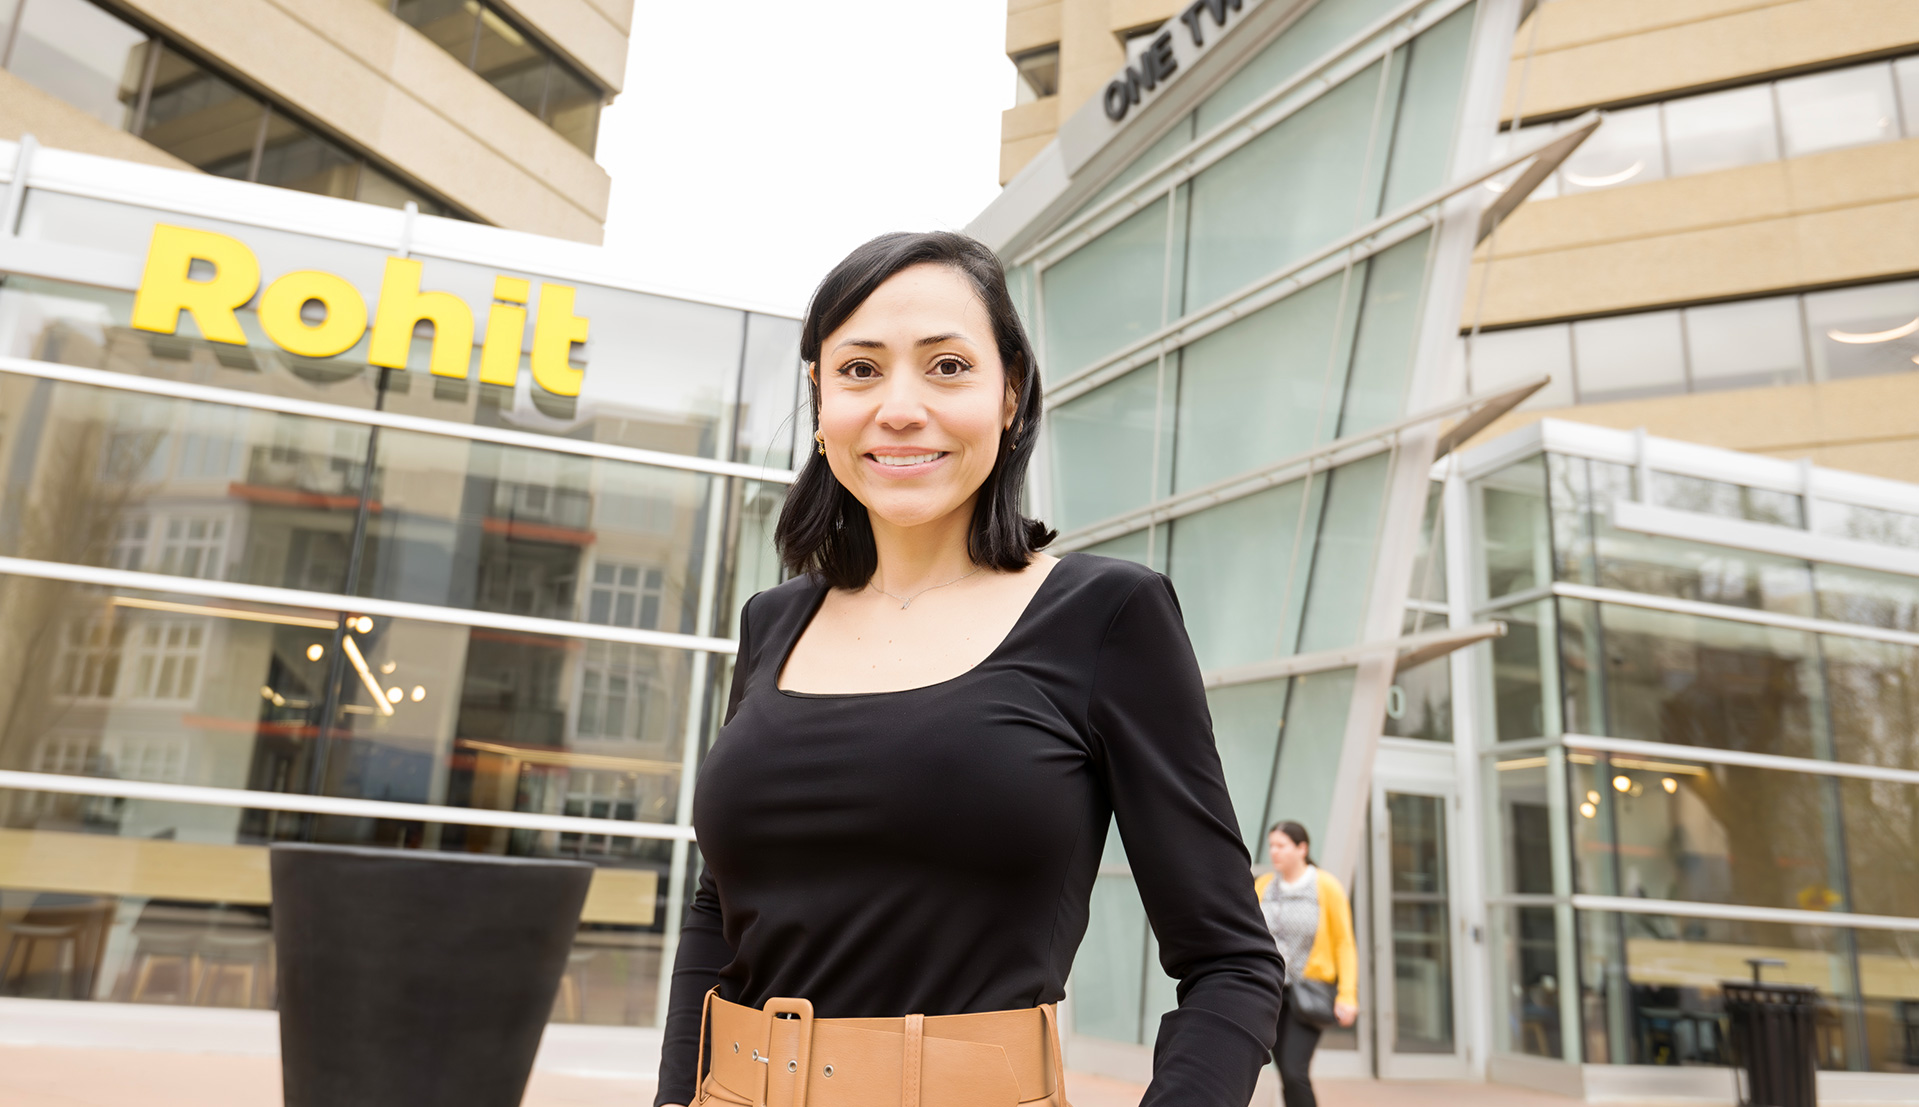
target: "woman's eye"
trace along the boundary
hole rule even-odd
[[[878,375],[875,367],[869,363],[863,362],[855,362],[842,367],[840,371],[842,375],[858,380],[868,380],[873,379]]]
[[[934,375],[948,378],[955,377],[966,371],[967,367],[964,363],[956,359],[943,359],[934,366]]]

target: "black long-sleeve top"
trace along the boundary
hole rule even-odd
[[[888,693],[806,694],[776,687],[783,664],[828,591],[822,582],[803,576],[754,596],[746,605],[727,719],[698,776],[692,817],[707,867],[684,921],[673,977],[656,1104],[692,1103],[701,996],[717,983],[724,999],[756,1006],[773,997],[806,997],[819,1017],[889,1017],[1017,1009],[1058,1001],[1088,922],[1089,900],[1111,816],[1116,822],[1167,973],[1178,980],[1179,1006],[1160,1023],[1152,1082],[1141,1106],[1244,1107],[1274,1040],[1283,972],[1249,887],[1250,863],[1230,805],[1196,662],[1168,579],[1129,562],[1071,553],[1054,566],[1005,640],[973,670],[934,685]]]

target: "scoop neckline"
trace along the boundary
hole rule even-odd
[[[1026,625],[1039,605],[1039,601],[1067,561],[1075,557],[1078,551],[1070,551],[1059,557],[1036,589],[1009,630],[986,656],[963,672],[936,682],[901,689],[855,692],[810,692],[786,689],[779,686],[779,680],[793,651],[823,604],[830,587],[824,586],[818,588],[804,619],[780,655],[779,663],[773,674],[773,690],[787,698],[829,700],[901,695],[941,688],[971,677],[993,663]]]

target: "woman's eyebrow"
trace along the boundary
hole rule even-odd
[[[850,338],[837,344],[834,348],[835,350],[851,346],[852,347],[871,349],[885,349],[885,343],[879,340],[871,339]]]
[[[964,340],[966,336],[958,332],[946,332],[920,339],[914,345],[919,348],[935,345],[951,340],[958,339]]]

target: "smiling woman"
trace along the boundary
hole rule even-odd
[[[748,601],[725,723],[698,777],[693,812],[706,869],[680,935],[656,1103],[808,1102],[830,1106],[1065,1107],[1055,1007],[1085,930],[1107,828],[1115,819],[1182,1004],[1164,1020],[1148,1104],[1244,1105],[1275,1034],[1282,969],[1249,890],[1249,860],[1228,798],[1196,662],[1167,578],[1133,563],[1076,553],[1059,560],[1038,552],[1054,534],[1018,511],[1017,494],[1041,410],[1034,358],[992,253],[960,234],[885,235],[856,250],[819,285],[801,333],[816,418],[816,450],[794,485],[777,533],[782,557],[799,576]]]

